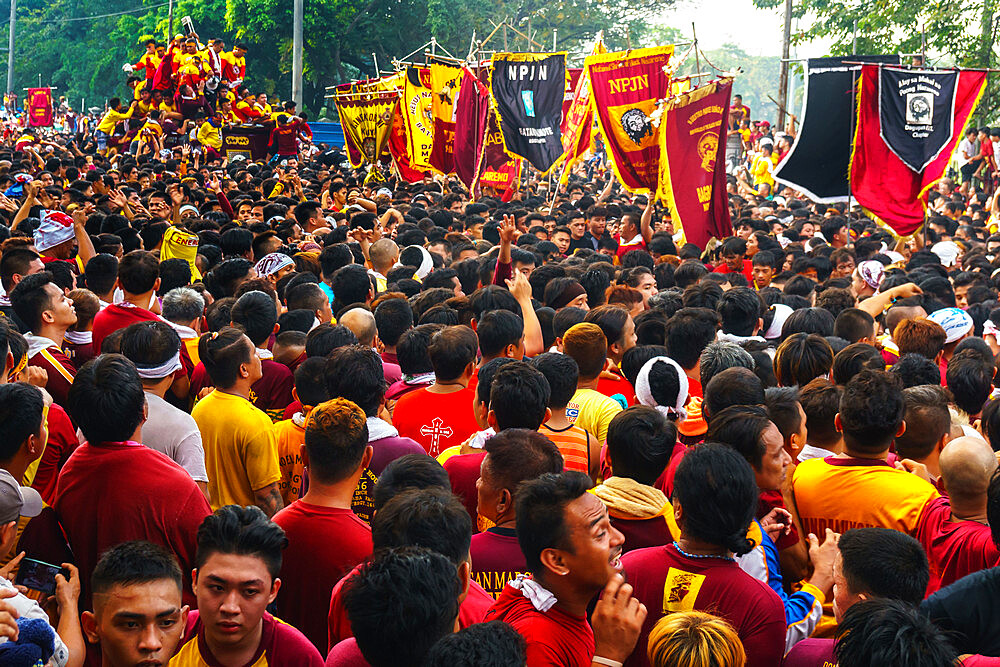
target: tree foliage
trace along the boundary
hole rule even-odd
[[[435,37],[442,48],[462,59],[469,52],[473,30],[480,42],[506,19],[536,42],[532,50],[550,49],[556,32],[558,49],[576,53],[587,49],[596,32],[603,29],[610,49],[638,44],[649,29],[646,18],[666,5],[650,0],[342,0],[304,0],[303,96],[306,108],[317,113],[324,105],[325,87],[376,74],[375,62],[383,71],[391,68],[392,60],[408,54]],[[15,90],[39,83],[55,86],[76,108],[84,98],[87,106],[102,106],[109,96],[126,94],[121,64],[137,61],[143,52],[142,41],[151,36],[164,41],[167,36],[167,6],[163,0],[19,0],[15,54]],[[222,36],[230,48],[235,41],[248,42],[248,84],[253,88],[285,99],[290,96],[292,52],[292,0],[175,0],[174,31],[180,31],[180,17],[190,15],[202,39]],[[507,44],[511,50],[528,50],[527,40],[508,29]],[[502,29],[484,47],[485,51],[503,50],[504,37]],[[0,4],[0,15],[7,16],[9,4]]]

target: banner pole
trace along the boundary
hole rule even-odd
[[[857,84],[857,71],[852,67],[851,108],[851,112],[849,124],[849,156],[853,151],[854,131],[857,109],[857,101],[856,96],[858,95]],[[847,177],[847,209],[846,209],[848,228],[848,248],[853,250],[854,242],[851,231],[852,193],[852,171],[850,161],[849,161]]]

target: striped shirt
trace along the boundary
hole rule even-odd
[[[558,448],[563,456],[565,469],[579,471],[586,474],[590,474],[590,441],[593,436],[585,430],[575,425],[571,425],[564,429],[556,430],[544,424],[539,428],[539,432],[549,438]]]

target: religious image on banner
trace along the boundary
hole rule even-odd
[[[35,127],[48,127],[53,125],[53,109],[51,89],[47,88],[29,88],[27,92],[28,126]]]
[[[859,86],[856,128],[850,165],[850,180],[853,197],[873,216],[900,236],[911,235],[923,225],[928,191],[941,179],[985,88],[987,74],[981,70],[919,70],[866,64],[862,67]]]
[[[731,77],[701,86],[667,101],[660,119],[658,136],[660,149],[658,198],[667,203],[676,231],[682,230],[687,241],[705,248],[712,237],[720,239],[733,234],[728,201],[725,153],[732,82]]]
[[[516,53],[497,53],[493,55],[489,90],[499,118],[505,149],[510,154],[524,158],[543,174],[547,173],[563,153],[561,138],[562,105],[566,86],[566,52],[552,54]]]
[[[563,152],[562,158],[563,163],[560,181],[563,185],[568,183],[570,171],[579,158],[590,149],[593,117],[589,79],[584,68],[579,77],[573,91],[572,101],[564,112],[561,128]],[[590,55],[606,53],[602,31],[598,34]]]
[[[879,83],[879,109],[881,136],[890,150],[915,172],[922,172],[941,152],[953,138],[955,130],[952,116],[957,78],[954,72],[917,72],[886,68],[881,68]]]
[[[804,108],[800,116],[801,126],[789,151],[775,168],[774,177],[776,181],[807,195],[812,200],[823,203],[847,202],[849,193],[848,177],[856,102],[854,92],[861,65],[856,63],[900,64],[899,56],[852,56],[843,57],[808,59],[805,83]]]
[[[659,153],[658,128],[650,121],[658,100],[670,97],[670,80],[664,69],[673,54],[673,45],[593,55],[586,57],[585,70],[591,89],[591,103],[607,147],[610,164],[625,189],[633,193],[650,195],[656,191],[659,173]]]
[[[365,93],[354,95],[340,95],[335,100],[343,131],[349,160],[355,168],[366,162],[374,164],[386,150],[393,120],[393,112],[397,104],[398,94],[393,92]]]
[[[429,66],[432,97],[432,113],[434,126],[430,165],[437,172],[446,175],[454,173],[455,112],[455,103],[459,95],[463,71],[460,67],[432,62]]]
[[[431,78],[429,69],[410,66],[405,71],[402,102],[400,107],[406,127],[406,132],[411,166],[416,169],[431,170],[430,158],[433,145],[433,124]]]

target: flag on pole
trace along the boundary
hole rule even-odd
[[[659,172],[659,153],[658,130],[653,124],[650,117],[657,105],[657,101],[670,96],[670,80],[664,70],[673,53],[674,46],[667,46],[591,55],[585,60],[585,74],[589,79],[593,107],[602,136],[606,141],[610,162],[619,180],[627,190],[634,193],[651,195],[656,191]]]
[[[912,235],[923,224],[928,192],[941,179],[985,88],[987,72],[980,70],[917,70],[866,64],[862,68],[859,84],[857,122],[850,165],[851,189],[859,204],[900,236]]]
[[[593,109],[591,105],[591,93],[589,79],[584,68],[577,81],[569,108],[565,111],[561,127],[563,154],[563,163],[560,181],[564,186],[568,182],[570,171],[575,163],[590,148],[593,119]],[[603,41],[603,31],[600,31],[596,39],[590,55],[596,55],[607,53]]]
[[[547,173],[562,155],[561,130],[562,108],[566,85],[566,52],[554,53],[497,53],[493,55],[490,82],[490,92],[498,116],[505,150],[512,155],[524,158],[543,174]]]
[[[28,126],[33,127],[48,127],[53,125],[53,107],[51,89],[47,87],[43,88],[29,88],[27,92]]]
[[[454,106],[458,96],[463,73],[463,68],[432,62],[429,66],[432,97],[433,133],[433,143],[430,158],[430,164],[433,169],[446,175],[454,172],[455,115]]]
[[[348,157],[353,167],[357,168],[365,162],[374,164],[386,149],[392,125],[393,112],[398,101],[398,94],[394,92],[362,93],[351,96],[341,95],[336,98],[336,105],[344,133]]]
[[[733,234],[728,203],[725,152],[732,81],[731,77],[704,85],[672,99],[665,104],[658,133],[660,151],[659,166],[659,183],[656,196],[666,202],[676,229],[682,227],[686,240],[704,248],[712,237],[720,239]]]

